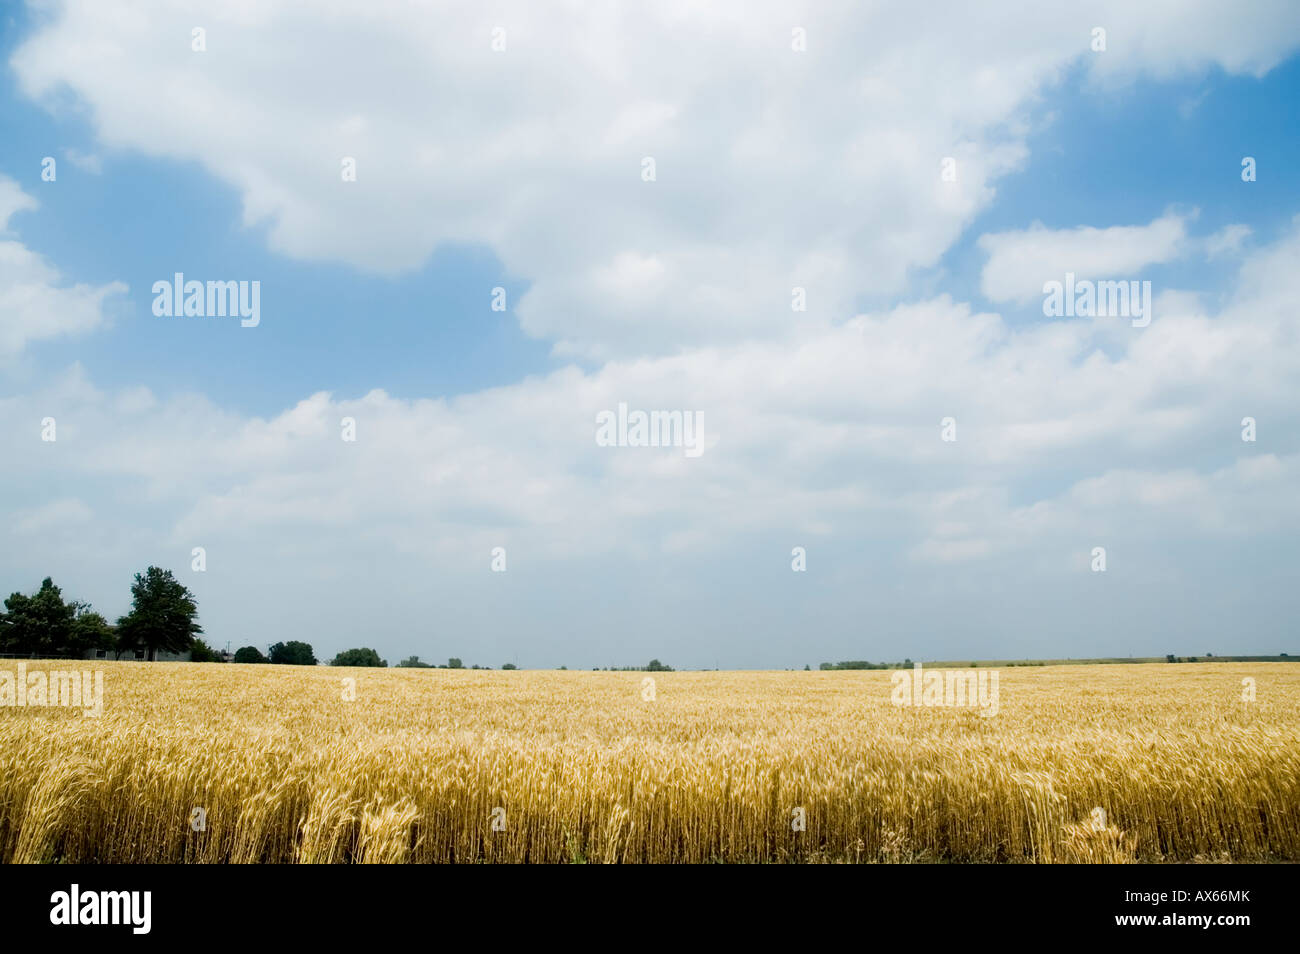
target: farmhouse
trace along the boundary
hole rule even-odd
[[[102,660],[147,661],[147,651],[143,649],[126,650],[120,651],[112,649],[94,649],[85,651],[81,658],[88,660]],[[155,652],[155,661],[191,661],[191,652],[187,650],[181,653],[172,653],[160,649]]]

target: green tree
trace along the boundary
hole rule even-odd
[[[312,648],[309,644],[299,641],[289,641],[287,642],[278,642],[270,647],[269,662],[275,664],[302,665],[316,665],[317,661]]]
[[[667,666],[656,659],[652,659],[646,668],[646,671],[655,672],[669,672],[673,671],[672,667]]]
[[[237,663],[264,663],[268,662],[267,658],[256,648],[251,646],[246,646],[238,649],[234,654],[233,661]]]
[[[369,648],[356,648],[343,651],[336,655],[329,665],[336,666],[379,667],[387,667],[387,662],[379,657],[378,653],[374,650]]]
[[[413,655],[398,663],[396,667],[403,668],[435,668],[432,664],[423,662],[419,660],[418,656]]]
[[[452,669],[461,669],[465,668],[461,659],[452,656],[448,661],[447,668]]]
[[[196,662],[218,662],[222,661],[219,653],[218,653],[201,638],[195,637],[192,642],[191,649],[191,661]]]
[[[507,663],[502,665],[501,670],[516,670],[517,666],[512,663]]]
[[[113,630],[102,615],[92,610],[88,603],[77,601],[64,602],[60,588],[47,577],[37,592],[30,596],[15,592],[4,602],[6,612],[0,614],[0,652],[53,657],[82,656],[87,650],[111,648],[114,642]]]
[[[116,641],[116,635],[113,628],[103,615],[90,609],[89,604],[78,602],[74,604],[75,612],[70,633],[70,649],[73,655],[81,656],[88,650],[108,650],[114,648]]]
[[[197,607],[193,594],[168,571],[152,565],[142,574],[137,573],[132,588],[132,610],[118,620],[118,641],[120,647],[128,649],[145,649],[150,662],[156,659],[157,650],[178,653],[191,649],[194,637],[204,631],[197,621]]]
[[[15,592],[5,600],[5,613],[0,616],[0,652],[41,656],[57,656],[69,653],[73,626],[78,604],[64,603],[60,588],[48,577],[43,580],[38,592],[30,596]]]

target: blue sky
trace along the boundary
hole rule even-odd
[[[377,15],[358,44],[340,15],[312,22],[290,68],[273,51],[301,11],[273,4],[243,22],[202,3],[189,18],[159,6],[139,31],[71,1],[38,18],[11,4],[0,22],[0,178],[11,183],[5,238],[24,251],[0,310],[15,345],[0,351],[0,409],[14,464],[3,480],[11,542],[0,562],[0,586],[30,591],[45,574],[112,615],[124,611],[128,577],[151,562],[176,568],[197,592],[214,643],[307,638],[324,654],[354,645],[497,665],[628,665],[654,656],[684,666],[783,667],[836,658],[924,658],[1294,651],[1295,502],[1295,269],[1300,20],[1283,5],[1238,18],[1194,4],[1178,22],[1102,4],[1111,47],[1090,52],[1085,29],[1042,19],[999,34],[955,8],[945,28],[892,24],[894,48],[863,54],[850,40],[875,29],[850,7],[808,15],[809,51],[784,51],[788,16],[722,5],[717,23],[629,13],[607,23],[609,48],[579,44],[565,16],[545,25],[506,5],[512,47],[490,52],[487,22],[453,9]],[[1030,291],[1064,272],[1152,281],[1158,310],[1148,329],[1094,319],[1051,323]],[[618,404],[699,411],[715,441],[697,462],[665,449],[595,447],[593,414]],[[192,279],[260,280],[262,324],[153,317],[151,284],[179,270]],[[110,287],[88,319],[61,333],[21,301],[36,286],[58,312],[69,288]],[[732,116],[721,89],[764,87],[764,117]],[[371,80],[340,94],[330,71],[341,55]],[[959,155],[960,181],[945,193],[934,171],[943,155]],[[59,412],[56,448],[34,440],[39,419]],[[333,179],[342,155],[358,156],[358,183]],[[1091,549],[1105,543],[1112,562],[1104,575],[1089,571]],[[209,49],[190,49],[191,21],[207,23]],[[494,574],[487,555],[498,544],[510,552],[509,570]],[[1243,414],[1262,421],[1258,442],[1239,439]],[[939,418],[956,416],[959,441],[939,442]],[[355,447],[336,436],[342,416],[359,421]],[[808,288],[808,313],[790,313],[792,285]],[[655,42],[679,47],[672,70],[654,56]],[[191,574],[188,553],[201,544],[211,568]],[[659,157],[658,181],[640,178],[642,156]],[[792,572],[790,549],[808,548],[809,571]],[[57,158],[57,181],[41,181],[42,157]],[[506,288],[508,310],[489,309],[493,287]],[[1258,181],[1240,179],[1245,155],[1257,159]]]
[[[1231,76],[1212,68],[1197,76],[1106,91],[1088,88],[1086,74],[1076,70],[1043,105],[1056,117],[1028,140],[1031,157],[1024,170],[998,184],[998,198],[944,256],[945,289],[965,297],[979,296],[978,273],[985,259],[974,244],[980,233],[1022,228],[1034,220],[1057,229],[1085,224],[1138,223],[1156,218],[1169,206],[1200,209],[1194,230],[1207,235],[1235,222],[1248,222],[1260,237],[1268,239],[1287,227],[1300,202],[1300,180],[1289,171],[1300,148],[1300,124],[1295,123],[1294,102],[1300,87],[1300,60],[1292,57],[1262,78]],[[1204,264],[1173,263],[1152,270],[1152,278],[1213,294],[1232,277],[1231,262],[1207,269]],[[1272,170],[1247,185],[1239,177],[1241,158],[1254,155],[1259,167]],[[1040,316],[1036,302],[1028,314],[1035,320]],[[1242,144],[1250,144],[1250,153],[1242,153]]]

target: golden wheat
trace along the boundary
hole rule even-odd
[[[1198,664],[1022,668],[1002,670],[1000,710],[990,718],[964,708],[908,708],[891,705],[889,672],[657,673],[653,701],[642,698],[643,673],[385,670],[182,664],[77,663],[104,671],[103,715],[89,719],[75,709],[0,707],[0,860],[8,862],[493,862],[916,861],[1105,862],[1215,859],[1300,861],[1300,669],[1287,664]],[[1242,678],[1257,682],[1257,700],[1242,703]],[[67,669],[74,664],[33,663],[29,669]],[[355,700],[346,700],[344,679],[355,679]],[[791,823],[801,808],[804,830]]]

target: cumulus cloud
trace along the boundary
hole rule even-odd
[[[1039,222],[1026,229],[984,234],[978,240],[977,245],[988,257],[981,274],[981,292],[989,301],[1025,303],[1043,295],[1045,282],[1062,280],[1067,272],[1074,273],[1077,279],[1104,280],[1128,277],[1151,265],[1167,263],[1180,257],[1187,252],[1187,216],[1167,214],[1144,226],[1079,227],[1068,229],[1049,229]]]
[[[525,3],[480,7],[376,0],[360,11],[347,0],[322,0],[308,17],[293,3],[145,2],[127,18],[92,0],[62,0],[11,58],[18,81],[29,96],[49,99],[70,91],[88,108],[103,146],[198,163],[241,194],[246,225],[265,225],[272,248],[284,254],[387,272],[415,269],[443,242],[487,244],[529,289],[515,309],[526,332],[555,342],[559,352],[600,359],[766,336],[843,317],[859,294],[894,295],[906,288],[909,270],[930,266],[992,199],[997,180],[1020,166],[1041,92],[1079,62],[1107,84],[1215,66],[1237,73],[1260,73],[1300,41],[1300,22],[1281,4],[1230,10],[1211,2],[1167,6],[1103,3],[1082,11],[1016,3],[1007,10],[955,2],[931,10],[921,30],[909,9],[846,3],[722,2],[539,8]],[[1106,53],[1090,51],[1091,29],[1100,22],[1109,30]],[[808,312],[791,312],[791,288],[808,288]],[[206,53],[190,49],[195,23],[207,29]],[[356,159],[357,182],[341,182],[342,158]],[[956,182],[939,178],[943,158],[956,159]],[[642,181],[642,159],[656,159],[656,181]],[[806,30],[807,50],[791,49],[794,27]],[[504,30],[505,50],[491,48],[497,27]]]
[[[410,581],[409,596],[391,595],[393,611],[415,620],[431,586],[459,624],[478,632],[490,548],[507,546],[513,573],[568,606],[580,605],[611,583],[611,567],[646,574],[684,600],[704,599],[699,567],[720,561],[763,579],[763,565],[782,567],[791,546],[804,545],[848,578],[818,593],[842,604],[867,573],[906,585],[904,601],[939,578],[961,587],[1001,586],[1010,575],[1058,593],[1087,573],[1087,555],[1098,544],[1152,585],[1186,585],[1185,547],[1229,548],[1294,538],[1300,523],[1293,487],[1300,474],[1300,421],[1292,397],[1300,362],[1291,331],[1300,285],[1282,269],[1300,253],[1300,227],[1243,264],[1240,286],[1219,314],[1163,309],[1147,329],[1071,319],[1016,326],[943,296],[864,316],[796,340],[751,342],[557,372],[453,399],[409,400],[374,391],[359,397],[317,393],[269,418],[236,416],[195,395],[162,401],[143,391],[103,392],[75,368],[35,395],[0,400],[6,446],[22,448],[6,476],[25,521],[83,516],[79,504],[44,513],[17,488],[39,486],[56,473],[80,474],[104,496],[84,503],[99,516],[83,533],[112,565],[158,559],[187,560],[191,546],[207,546],[211,573],[198,584],[232,588],[216,622],[235,626],[263,572],[342,614],[313,625],[341,645],[357,607],[345,588],[375,575]],[[710,443],[694,460],[677,448],[598,447],[595,415],[621,402],[633,407],[701,411]],[[58,445],[42,445],[33,422],[50,409],[59,410]],[[1242,443],[1239,423],[1247,414],[1258,420],[1259,442]],[[956,418],[957,441],[941,441],[940,421]],[[356,442],[341,440],[343,418],[356,420]],[[1244,566],[1218,570],[1236,580],[1261,568]],[[320,580],[337,580],[341,589],[320,597]],[[40,551],[29,542],[23,564]]]
[[[1231,224],[1208,236],[1205,242],[1205,250],[1207,257],[1212,259],[1227,255],[1233,255],[1239,252],[1246,240],[1252,236],[1253,231],[1249,226],[1242,224]]]
[[[87,110],[100,148],[197,163],[241,196],[244,220],[280,254],[392,274],[417,268],[444,242],[484,244],[528,290],[513,308],[524,329],[585,363],[486,391],[437,400],[321,391],[262,417],[236,413],[201,396],[101,389],[76,365],[32,392],[0,397],[0,440],[15,451],[0,480],[18,547],[0,548],[0,570],[15,578],[38,565],[94,582],[81,596],[117,613],[125,586],[103,567],[186,566],[192,546],[208,548],[208,572],[191,576],[214,641],[263,642],[270,626],[333,651],[373,636],[426,655],[529,649],[528,663],[625,663],[645,655],[705,666],[699,634],[731,664],[790,665],[816,640],[824,658],[883,656],[956,656],[994,645],[1011,655],[1049,621],[1056,647],[1087,638],[1100,656],[1128,651],[1152,631],[1212,634],[1209,606],[1236,610],[1234,626],[1272,640],[1295,611],[1292,589],[1260,585],[1277,572],[1250,547],[1294,548],[1299,447],[1295,401],[1298,226],[1270,246],[1247,249],[1228,229],[1205,244],[1206,254],[1241,251],[1237,285],[1212,315],[1193,296],[1167,292],[1148,328],[1081,319],[1019,324],[944,295],[907,300],[909,274],[936,263],[1025,159],[1044,93],[1076,67],[1104,85],[1209,69],[1259,76],[1300,42],[1300,24],[1287,6],[1097,4],[1082,13],[1015,4],[1014,14],[958,2],[933,11],[923,27],[905,7],[723,2],[549,9],[322,0],[307,18],[297,3],[140,3],[129,17],[88,0],[53,2],[10,63],[24,93],[41,100],[73,95]],[[1019,230],[983,237],[987,301],[1024,302],[1066,271],[1117,277],[1188,253],[1187,216],[1172,212],[1146,225]],[[703,413],[707,451],[596,446],[595,416],[619,405]],[[52,326],[3,311],[17,348]],[[1085,565],[1096,544],[1127,572],[1099,579]],[[0,210],[31,209],[31,198],[0,180]],[[789,551],[806,545],[817,576],[789,573]],[[41,443],[36,421],[57,416],[59,441]],[[494,546],[509,549],[509,573],[486,570]],[[1254,605],[1218,598],[1213,587],[1256,594]],[[1242,417],[1258,419],[1259,443],[1240,441]],[[856,315],[860,295],[899,303]],[[1105,54],[1088,48],[1096,24],[1109,31]],[[194,25],[207,28],[206,52],[189,48]],[[790,49],[793,26],[807,29],[807,52]],[[808,311],[791,311],[793,287],[806,288]],[[374,593],[384,597],[383,634],[375,634]],[[940,440],[942,418],[956,418],[957,441]],[[356,159],[357,182],[340,179],[343,158]],[[356,420],[357,441],[341,440],[342,419]],[[793,648],[752,634],[788,631]],[[941,178],[943,158],[955,159],[956,182]]]
[[[78,283],[67,286],[56,268],[19,241],[0,238],[0,360],[13,357],[34,341],[83,332],[96,328],[104,322],[106,301],[127,291],[127,286],[119,281],[97,286]],[[35,210],[39,204],[10,179],[0,175],[0,235],[8,232],[10,218],[17,213]]]

